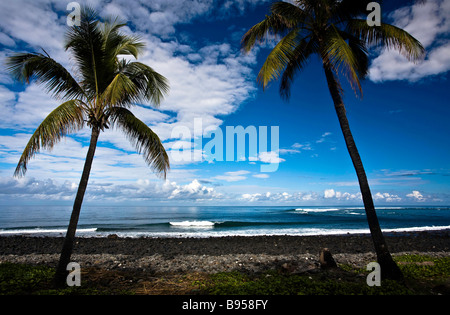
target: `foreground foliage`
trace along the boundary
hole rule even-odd
[[[403,255],[395,258],[405,277],[405,283],[388,280],[383,281],[381,287],[369,287],[366,283],[367,271],[347,265],[340,265],[338,269],[327,271],[317,270],[313,272],[298,274],[291,274],[278,270],[270,270],[266,272],[257,274],[248,274],[237,271],[212,274],[198,274],[146,275],[142,272],[120,271],[94,269],[82,274],[82,286],[56,290],[52,288],[52,278],[54,274],[54,269],[44,266],[36,266],[7,263],[0,263],[0,294],[5,295],[43,294],[76,295],[147,294],[178,294],[237,295],[412,295],[418,294],[425,295],[450,294],[450,257],[437,258],[421,255]]]

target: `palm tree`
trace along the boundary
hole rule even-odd
[[[370,0],[296,0],[294,4],[286,2],[278,2],[271,5],[271,13],[262,21],[251,28],[242,38],[242,48],[248,52],[258,43],[262,43],[265,39],[281,38],[266,59],[257,77],[258,82],[265,88],[271,80],[280,79],[280,94],[285,100],[289,98],[291,85],[295,76],[304,68],[312,55],[318,55],[322,62],[329,89],[349,153],[357,174],[368,223],[383,278],[402,279],[402,273],[391,257],[379,224],[366,174],[351,132],[343,100],[343,92],[338,75],[343,75],[357,95],[362,95],[360,80],[367,76],[369,64],[368,47],[382,45],[390,49],[395,49],[412,61],[418,60],[424,56],[425,50],[418,41],[405,31],[392,25],[384,23],[380,26],[370,27],[364,18],[368,13],[366,9]]]
[[[18,53],[8,58],[7,63],[9,71],[16,79],[28,83],[33,79],[44,86],[48,92],[64,101],[47,116],[32,135],[21,156],[15,172],[15,176],[25,176],[28,161],[41,149],[50,149],[63,137],[80,130],[86,125],[91,129],[90,143],[63,246],[55,277],[55,284],[60,287],[65,285],[67,265],[70,261],[80,211],[86,189],[99,135],[105,128],[114,127],[123,131],[152,169],[165,178],[169,167],[169,158],[158,136],[128,109],[136,103],[150,102],[158,106],[169,89],[168,81],[150,67],[140,62],[119,58],[122,55],[129,55],[137,59],[145,45],[137,36],[124,35],[120,29],[126,25],[117,18],[101,22],[96,12],[89,8],[82,8],[81,25],[69,28],[66,34],[65,50],[70,52],[76,65],[76,73],[78,80],[46,53]]]

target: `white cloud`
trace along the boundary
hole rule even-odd
[[[397,195],[388,193],[383,193],[377,192],[373,197],[374,200],[390,202],[395,202],[400,201],[403,199]]]
[[[181,56],[174,57],[165,50],[157,50],[144,56],[141,61],[151,65],[159,72],[168,78],[171,88],[171,92],[160,108],[175,113],[175,120],[170,122],[163,122],[155,124],[155,129],[162,139],[169,139],[173,128],[180,125],[186,126],[193,132],[194,118],[201,116],[204,126],[219,127],[223,121],[216,116],[228,115],[234,112],[243,101],[251,97],[256,89],[253,81],[250,77],[250,67],[255,59],[251,56],[243,55],[231,49],[231,45],[227,44],[204,46],[199,52],[202,58],[202,63],[191,63],[188,59]],[[153,42],[148,45],[153,46],[160,44]]]
[[[191,183],[184,185],[178,185],[174,182],[170,183],[166,181],[165,188],[171,190],[172,190],[168,199],[195,200],[199,201],[200,200],[204,200],[219,199],[223,196],[216,192],[213,187],[208,187],[201,185],[197,179],[194,179]]]
[[[265,179],[271,177],[267,174],[263,173],[259,174],[256,174],[252,175],[253,177],[258,178]]]
[[[334,189],[326,189],[323,196],[325,199],[329,199],[333,198],[340,201],[345,201],[360,200],[361,198],[361,194],[360,192],[354,193],[335,191]]]
[[[326,141],[326,138],[332,134],[331,132],[327,132],[323,133],[321,137],[315,142],[317,143],[322,143]]]
[[[61,182],[52,179],[42,180],[37,180],[32,177],[17,179],[10,177],[0,177],[0,196],[3,201],[10,199],[15,200],[21,199],[29,201],[34,200],[46,200],[69,201],[73,200],[76,192],[77,184],[68,180]]]
[[[279,149],[279,153],[282,154],[292,154],[301,153],[301,151],[296,149]]]
[[[15,93],[3,87],[0,88],[0,100],[4,100],[0,104],[0,111],[3,113],[0,116],[0,128],[6,128],[20,129],[29,128],[36,128],[49,113],[57,107],[60,103],[52,98],[42,90],[42,87],[36,84],[32,84],[23,91],[18,93]]]
[[[291,147],[295,149],[308,150],[308,151],[310,150],[314,150],[310,147],[312,146],[308,143],[304,144],[296,143],[294,143]]]
[[[0,1],[0,25],[5,36],[12,40],[17,39],[25,42],[35,47],[41,47],[45,40],[45,49],[49,54],[63,49],[63,38],[65,30],[65,18],[60,18],[54,10],[55,6],[60,10],[65,10],[67,3],[59,1],[35,0],[36,1],[18,0],[13,1]]]
[[[304,151],[314,151],[316,147],[313,147],[311,143],[319,144],[327,142],[327,143],[330,142],[330,137],[332,134],[332,132],[325,132],[316,140],[311,142],[299,143],[297,142],[291,145],[291,147],[287,149],[281,149],[279,150],[280,154],[294,154],[301,153]],[[313,158],[315,158],[319,156],[316,152],[315,154],[310,154],[309,156]],[[337,147],[331,147],[330,150],[334,151]]]
[[[245,202],[288,202],[286,203],[293,202],[302,202],[307,201],[309,202],[318,200],[320,198],[318,194],[313,192],[309,193],[295,192],[296,193],[280,192],[275,193],[271,192],[266,192],[264,193],[251,193],[253,194],[248,193],[242,194],[238,199]]]
[[[16,95],[15,94],[15,93],[11,91],[2,85],[0,85],[0,104],[6,104],[10,103],[15,100]]]
[[[156,201],[177,200],[188,200],[199,201],[215,199],[221,199],[222,195],[214,190],[214,188],[201,185],[199,181],[195,178],[190,184],[179,185],[175,182],[166,181],[164,182],[156,182],[146,179],[140,179],[134,182],[113,184],[93,181],[90,183],[85,198],[86,201],[101,201],[110,200],[116,202],[128,200],[152,200]],[[60,181],[52,179],[42,180],[38,180],[32,177],[17,179],[9,177],[0,177],[0,196],[3,201],[8,200],[14,200],[26,198],[28,200],[48,200],[71,201],[74,199],[76,191],[78,187],[78,182],[66,180]]]
[[[316,203],[335,204],[342,202],[354,202],[361,203],[361,194],[336,191],[332,189],[327,189],[322,194],[315,192],[291,192],[283,191],[277,188],[278,192],[269,191],[263,192],[242,193],[242,189],[248,191],[252,187],[242,186],[235,193],[224,187],[219,191],[214,187],[208,186],[208,181],[195,178],[183,184],[179,184],[175,181],[171,180],[162,181],[143,176],[137,172],[134,180],[123,180],[112,182],[108,177],[104,180],[96,178],[90,181],[85,200],[89,202],[100,202],[104,201],[119,202],[129,201],[144,202],[150,200],[156,202],[178,201],[211,202],[218,200],[248,203],[257,202],[271,202],[275,204],[294,204],[303,203],[312,204]],[[79,178],[70,178],[70,176],[62,176],[58,178],[37,180],[35,175],[17,179],[10,176],[0,176],[0,199],[5,202],[23,199],[30,201],[43,201],[47,200],[62,201],[73,201],[78,186]],[[421,193],[415,190],[405,196],[416,202],[430,201],[435,202],[442,202],[444,196],[432,195],[425,196]],[[375,201],[383,203],[399,202],[405,200],[397,194],[385,192],[378,192],[372,196]],[[184,170],[177,170],[181,172],[179,178],[182,182],[188,177],[195,177],[194,173]],[[228,176],[240,176],[249,175],[248,171],[229,172]],[[123,170],[116,174],[120,176],[124,174]]]
[[[360,192],[354,193],[336,191],[333,189],[325,189],[323,195],[324,199],[340,201],[352,201],[361,200],[362,196]],[[386,192],[378,192],[372,196],[374,200],[380,202],[399,202],[405,200],[397,194]],[[412,199],[415,201],[426,201],[427,197],[423,196],[419,191],[413,191],[405,196]]]
[[[427,50],[427,55],[424,61],[417,64],[410,62],[396,51],[390,51],[384,50],[371,64],[369,77],[372,81],[377,82],[392,80],[403,80],[416,81],[428,76],[444,73],[450,70],[450,41],[447,36],[450,32],[450,6],[449,1],[437,0],[429,0],[422,4],[418,3],[408,7],[401,8],[393,12],[390,16],[393,20],[392,24],[404,29],[421,42]]]
[[[11,47],[15,46],[15,41],[9,36],[3,33],[0,33],[0,44]]]
[[[244,176],[250,174],[250,172],[245,170],[241,170],[239,171],[235,171],[227,172],[223,175],[218,175],[212,178],[222,180],[229,182],[239,181],[247,179],[247,176]]]
[[[265,163],[278,164],[285,161],[285,159],[281,158],[280,158],[278,153],[274,151],[271,151],[267,152],[260,152],[258,155],[258,160]]]
[[[154,0],[145,2],[138,0],[117,0],[113,2],[98,1],[96,6],[102,13],[115,15],[119,15],[128,20],[132,21],[133,25],[140,31],[144,31],[161,36],[167,36],[175,32],[175,26],[178,24],[189,23],[198,16],[221,18],[228,15],[231,9],[235,15],[238,11],[241,15],[245,8],[265,1],[267,0],[230,0],[220,4],[212,0]]]
[[[335,193],[334,189],[328,189],[324,191],[324,198],[331,198],[335,197],[336,193]]]
[[[220,126],[224,115],[228,115],[236,111],[242,102],[252,97],[256,89],[251,67],[256,61],[256,53],[244,54],[227,43],[209,43],[202,46],[194,42],[190,46],[179,42],[177,38],[169,36],[178,23],[187,23],[197,17],[215,10],[213,1],[177,1],[158,0],[143,4],[139,1],[119,1],[112,3],[101,1],[90,1],[102,14],[118,14],[135,25],[138,33],[147,45],[146,53],[138,60],[151,66],[170,80],[171,92],[161,106],[161,111],[142,106],[132,108],[133,113],[151,127],[163,141],[170,139],[173,128],[177,126],[186,126],[193,132],[194,117],[201,117],[205,126]],[[39,50],[42,45],[51,56],[72,71],[73,64],[63,47],[66,22],[64,14],[59,16],[53,11],[66,12],[65,3],[54,1],[21,1],[0,2],[0,28],[4,32],[0,40],[5,41],[12,45],[12,41],[25,42],[30,50]],[[37,84],[32,84],[20,92],[15,92],[0,84],[0,128],[8,128],[20,133],[9,136],[8,142],[2,142],[1,149],[8,156],[3,158],[4,162],[16,164],[27,140],[25,134],[29,135],[60,102],[53,99]],[[103,151],[98,149],[94,164],[100,171],[96,173],[94,167],[91,178],[113,178],[125,169],[121,165],[128,164],[128,169],[134,166],[133,172],[148,174],[150,170],[138,155],[127,153],[135,150],[119,130],[109,130],[100,136],[99,148],[110,147],[106,142],[114,145],[116,157],[110,157],[110,162],[102,162],[98,155]],[[34,172],[30,169],[29,175],[45,178],[51,174],[58,178],[62,176],[76,176],[75,168],[81,166],[85,156],[74,159],[71,155],[67,161],[56,155],[62,148],[58,144],[53,152],[43,152],[30,162]],[[70,143],[89,138],[89,130],[85,129],[78,133],[76,138],[67,138]],[[12,82],[1,69],[0,74],[0,82],[7,84]],[[127,179],[136,179],[136,175],[125,171]],[[254,1],[239,1],[238,6],[252,4]],[[1,51],[0,56],[2,60],[10,51]],[[193,154],[202,156],[202,151],[196,149]],[[80,143],[76,147],[80,149],[87,146]],[[158,37],[167,35],[164,41]],[[170,175],[175,172],[172,168]],[[196,54],[197,59],[191,57]]]
[[[416,201],[423,202],[421,201],[426,201],[426,199],[420,192],[415,190],[416,191],[412,191],[412,193],[405,195],[410,198],[411,198]]]
[[[170,139],[172,128],[180,125],[189,127],[192,132],[194,118],[201,117],[204,125],[217,127],[222,124],[222,119],[217,117],[234,113],[242,102],[251,97],[256,90],[251,67],[256,61],[256,53],[243,54],[236,48],[225,42],[221,43],[209,43],[203,46],[199,45],[193,40],[189,40],[189,45],[180,43],[179,39],[169,36],[175,33],[175,25],[183,23],[189,23],[198,16],[206,16],[214,11],[215,18],[219,18],[227,9],[223,6],[218,7],[212,0],[157,0],[144,4],[135,0],[129,1],[119,0],[111,4],[107,4],[104,10],[109,13],[119,14],[132,23],[147,44],[147,48],[140,61],[149,65],[169,79],[171,89],[170,93],[161,106],[161,110],[172,112],[174,116],[169,119],[158,121],[151,121],[152,127],[162,140]],[[243,8],[254,4],[253,0],[229,1],[229,8]],[[159,38],[168,36],[164,41]]]
[[[288,193],[284,193],[285,195],[278,193],[275,194],[268,192],[264,193],[243,194],[241,196],[241,200],[248,202],[267,201],[280,201],[280,199],[286,199],[287,195],[286,194]]]

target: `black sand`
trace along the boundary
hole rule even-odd
[[[368,262],[376,260],[370,235],[329,235],[325,236],[270,236],[195,238],[120,238],[116,236],[97,238],[77,238],[71,261],[79,262],[82,266],[99,267],[109,269],[136,269],[154,272],[189,272],[194,271],[211,273],[223,271],[240,270],[251,272],[257,272],[273,268],[285,268],[297,272],[317,268],[319,253],[323,248],[328,248],[338,263],[345,263],[360,267],[366,266]],[[0,238],[0,262],[5,261],[56,266],[63,241],[63,237],[41,237],[9,236]],[[386,240],[392,254],[418,253],[441,257],[450,255],[450,230],[408,233],[386,233]]]
[[[332,253],[362,253],[373,252],[373,247],[370,235],[328,235],[324,236],[277,236],[231,237],[191,238],[119,238],[114,236],[106,238],[77,238],[74,253],[81,254],[117,254],[139,256],[137,257],[159,254],[169,258],[178,255],[210,255],[217,256],[227,254],[252,254],[285,255],[310,253],[315,254],[325,247],[329,248]],[[386,241],[392,253],[409,251],[428,252],[450,251],[450,230],[441,231],[397,233],[386,234]],[[52,254],[59,253],[63,242],[63,237],[41,237],[9,236],[0,238],[0,255]]]

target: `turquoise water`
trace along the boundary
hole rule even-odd
[[[340,206],[312,207],[223,206],[165,206],[133,207],[116,206],[92,207],[87,206],[82,209],[77,232],[77,236],[106,236],[110,234],[132,237],[148,236],[153,237],[198,237],[244,235],[305,235],[363,233],[369,232],[363,207]],[[65,234],[71,211],[71,206],[1,206],[0,211],[0,235],[44,235],[57,236]],[[377,212],[381,226],[384,231],[412,231],[450,229],[450,207],[397,207],[378,207]]]

